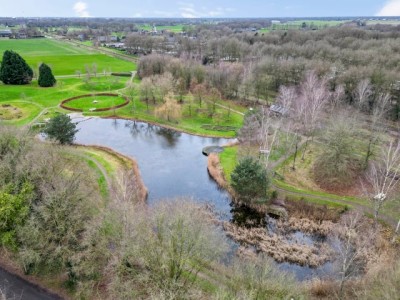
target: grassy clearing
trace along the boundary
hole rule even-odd
[[[33,70],[37,70],[43,61],[51,67],[55,75],[74,75],[77,71],[85,74],[86,66],[92,68],[95,63],[98,73],[105,72],[116,72],[131,71],[136,69],[136,65],[132,63],[92,51],[84,47],[80,47],[76,46],[52,39],[29,39],[25,40],[3,40],[0,44],[0,55],[6,50],[13,50],[19,53],[27,62],[31,66]]]
[[[202,107],[196,102],[190,104],[185,101],[181,104],[182,114],[182,118],[176,121],[170,122],[155,116],[155,108],[160,104],[149,103],[148,108],[146,103],[138,99],[138,94],[136,94],[133,102],[126,106],[115,111],[115,116],[126,118],[130,118],[155,123],[194,134],[222,137],[232,137],[236,136],[236,130],[231,130],[227,131],[211,130],[205,129],[203,125],[230,126],[238,130],[242,126],[243,116],[229,111],[228,109],[216,106],[212,117],[210,114],[210,110],[207,109],[205,104],[203,103]],[[108,112],[91,112],[86,115],[89,115],[107,117],[114,116],[114,111]]]
[[[219,154],[220,158],[220,162],[226,179],[230,184],[231,180],[231,174],[236,166],[237,162],[238,146],[233,146],[235,147],[225,147],[224,151],[223,152]]]
[[[96,172],[97,176],[97,182],[99,187],[100,193],[103,198],[107,198],[109,195],[109,193],[106,179],[104,175],[101,171],[97,166],[95,162],[91,160],[87,160],[88,166]]]
[[[108,92],[116,90],[123,89],[125,86],[124,82],[121,81],[120,78],[116,77],[98,77],[96,78],[92,78],[92,79],[88,81],[84,81],[81,85],[78,86],[78,89],[84,92]]]
[[[80,109],[85,112],[89,111],[94,108],[99,109],[108,108],[119,105],[123,104],[125,101],[122,97],[104,96],[96,95],[98,96],[93,96],[77,99],[64,104],[65,107],[76,109]]]
[[[0,121],[4,122],[4,124],[15,125],[23,125],[31,121],[34,117],[38,115],[42,109],[41,107],[33,103],[21,102],[15,101],[6,103],[0,104]],[[8,107],[6,106],[11,105]]]
[[[94,112],[89,114],[104,117],[116,116],[118,117],[135,119],[159,124],[194,134],[225,137],[234,137],[238,128],[242,127],[243,117],[231,110],[245,111],[246,109],[227,101],[222,100],[217,103],[231,108],[216,106],[212,108],[204,102],[201,108],[198,102],[190,104],[186,102],[182,105],[182,118],[177,122],[168,122],[156,117],[154,112],[156,105],[143,103],[140,99],[137,91],[133,100],[129,105],[115,111],[103,112]],[[74,74],[78,70],[83,74],[85,70],[85,65],[91,67],[96,64],[98,72],[107,71],[130,71],[136,68],[135,64],[100,54],[96,54],[86,49],[51,39],[40,39],[38,40],[8,40],[0,45],[0,52],[10,48],[18,52],[36,69],[41,61],[48,63],[52,67],[55,74]],[[15,101],[34,103],[43,109],[52,107],[51,113],[61,110],[53,108],[57,107],[62,100],[90,92],[94,92],[122,90],[130,78],[100,77],[91,77],[90,82],[83,76],[79,78],[58,79],[57,86],[50,88],[40,88],[34,80],[30,85],[18,86],[0,85],[0,104],[5,104]],[[17,125],[25,125],[34,119],[41,111],[36,107],[30,106],[26,113],[27,117],[20,120],[10,120]],[[91,98],[87,101],[74,102],[73,107],[88,110],[94,107]],[[109,107],[113,100],[109,99],[104,105],[100,104],[95,107]],[[42,119],[48,118],[50,114],[42,117]],[[205,128],[208,126],[214,129]],[[225,125],[229,127],[224,129]]]
[[[234,112],[230,109],[216,105],[214,106],[203,102],[201,108],[199,103],[195,101],[189,104],[186,100],[181,104],[182,112],[182,118],[175,122],[169,122],[155,116],[155,109],[159,104],[149,103],[149,105],[139,99],[138,90],[134,95],[134,100],[128,105],[122,108],[116,110],[105,112],[88,112],[89,108],[100,107],[110,107],[114,100],[118,106],[120,98],[116,99],[109,99],[104,103],[99,102],[99,106],[94,106],[92,98],[88,101],[83,100],[71,102],[73,108],[77,108],[84,109],[86,114],[96,116],[105,117],[118,116],[116,117],[135,119],[159,124],[194,134],[223,137],[234,137],[236,134],[236,130],[242,126],[243,116]],[[26,125],[36,117],[45,108],[49,110],[48,114],[41,117],[41,120],[48,118],[56,112],[68,112],[57,108],[60,102],[65,99],[93,92],[99,92],[103,91],[114,92],[117,90],[123,90],[126,83],[131,78],[118,78],[110,76],[100,77],[91,77],[89,82],[86,77],[82,75],[82,78],[76,78],[58,79],[56,86],[51,88],[40,88],[35,80],[31,84],[20,86],[16,86],[0,84],[0,104],[8,104],[12,102],[21,101],[36,105],[27,107],[27,117],[19,120],[14,119],[9,121],[18,125]],[[246,109],[228,101],[219,100],[219,104],[238,110],[246,111]],[[214,130],[207,129],[206,126],[218,127]],[[223,126],[228,126],[230,130],[220,130]],[[137,78],[134,82],[138,82]]]

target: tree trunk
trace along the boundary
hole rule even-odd
[[[297,135],[296,138],[295,151],[293,161],[292,170],[295,170],[295,166],[298,150],[298,146]]]
[[[309,140],[308,137],[305,143],[305,146],[303,151],[301,159],[304,160],[306,151],[308,147]]]

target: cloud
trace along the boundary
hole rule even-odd
[[[214,17],[223,16],[236,10],[232,8],[228,8],[216,7],[218,8],[212,10],[208,10],[207,7],[204,6],[200,8],[196,8],[194,4],[193,3],[179,2],[178,3],[181,17],[186,18],[193,18],[210,17]]]
[[[73,9],[74,10],[76,15],[80,17],[90,17],[90,15],[88,11],[87,10],[88,6],[87,3],[79,1],[74,4]]]
[[[400,0],[390,0],[386,2],[386,3],[380,10],[376,15],[377,16],[400,16]]]

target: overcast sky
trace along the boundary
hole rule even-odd
[[[198,17],[292,17],[357,16],[372,16],[376,15],[387,16],[400,16],[400,0],[201,0],[190,0],[184,1],[166,0],[50,0],[0,0],[0,17],[44,17],[48,16],[61,17],[177,17],[193,18]]]

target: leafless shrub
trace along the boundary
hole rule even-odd
[[[240,227],[226,221],[223,226],[228,235],[238,242],[245,245],[252,246],[263,253],[267,254],[279,262],[290,262],[299,264],[305,266],[317,267],[329,260],[330,256],[330,250],[326,245],[322,244],[317,247],[298,243],[291,243],[282,235],[268,233],[265,228],[250,228]]]
[[[365,273],[368,262],[371,258],[371,255],[375,255],[375,243],[377,232],[363,218],[363,214],[359,212],[352,212],[343,216],[339,224],[334,229],[332,237],[334,248],[336,255],[336,267],[339,277],[339,286],[338,297],[343,300],[345,293],[345,284],[351,279]]]
[[[302,288],[296,284],[295,280],[289,275],[283,272],[277,271],[270,258],[263,255],[249,258],[238,258],[234,259],[232,266],[227,269],[229,275],[226,285],[221,286],[215,298],[216,299],[234,299],[238,300],[261,299],[298,299],[303,293]]]
[[[330,207],[320,205],[316,205],[309,203],[304,200],[290,200],[290,198],[286,198],[285,205],[289,212],[290,216],[300,219],[307,218],[315,221],[319,223],[323,221],[327,221],[336,222],[339,220],[341,211],[340,209],[328,208]]]
[[[204,263],[216,260],[225,252],[226,248],[225,238],[221,230],[217,229],[209,212],[200,206],[185,199],[163,202],[152,208],[124,204],[114,207],[122,224],[121,240],[119,244],[109,267],[113,274],[111,279],[110,288],[111,294],[118,298],[149,296],[154,295],[165,295],[170,299],[187,295]],[[132,285],[136,287],[137,294],[133,294]]]

